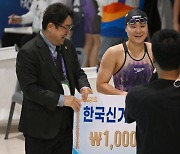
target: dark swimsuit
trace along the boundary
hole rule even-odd
[[[152,75],[153,69],[154,71],[154,65],[153,67],[152,61],[149,56],[146,44],[144,42],[145,53],[144,51],[144,56],[140,59],[138,60],[133,58],[130,54],[127,47],[126,43],[123,43],[124,50],[125,54],[125,58],[124,62],[122,66],[113,76],[114,83],[115,87],[116,88],[120,90],[126,91],[128,92],[131,87],[138,85],[144,85],[148,83]]]

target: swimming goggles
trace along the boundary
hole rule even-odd
[[[142,17],[140,18],[132,18],[126,23],[132,25],[133,25],[137,22],[139,22],[141,24],[146,24],[148,20],[146,17]]]

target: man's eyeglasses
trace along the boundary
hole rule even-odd
[[[61,25],[59,26],[63,28],[67,31],[71,31],[73,27],[73,25],[69,25],[65,26]]]
[[[139,22],[141,24],[146,24],[148,20],[145,16],[144,18],[132,18],[126,23],[132,25],[133,25],[137,22]]]

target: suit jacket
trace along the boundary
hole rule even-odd
[[[68,107],[58,107],[57,105],[59,100],[60,94],[64,94],[64,92],[61,83],[62,77],[62,73],[57,71],[52,59],[49,48],[42,38],[39,33],[36,37],[22,47],[17,56],[16,69],[17,76],[23,93],[23,102],[22,109],[19,126],[20,131],[33,137],[41,138],[46,139],[50,139],[56,136],[60,128],[73,128],[73,112],[72,108]],[[75,87],[78,91],[84,86],[90,87],[87,77],[83,70],[80,67],[74,46],[72,44],[70,40],[66,40],[62,46],[63,55],[66,67],[67,77],[70,83],[70,90],[72,96],[75,92]]]

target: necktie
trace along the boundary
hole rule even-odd
[[[66,71],[65,64],[62,54],[62,50],[61,52],[60,46],[56,46],[57,56],[57,67],[61,67],[59,69],[59,71],[60,69],[63,74],[63,77],[65,80],[67,76]]]
[[[56,50],[57,54],[57,58],[55,60],[57,69],[61,72],[62,72],[61,58],[61,53],[60,55],[61,50],[60,52],[60,46],[56,46],[55,52]]]
[[[55,51],[59,54],[61,51],[60,46],[56,46],[56,47]]]

